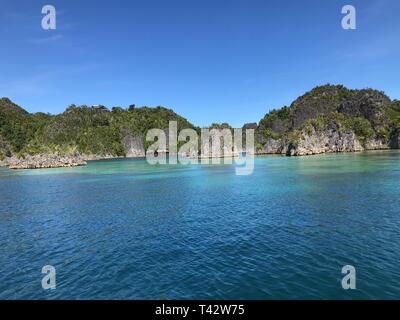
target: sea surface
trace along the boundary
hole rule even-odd
[[[144,160],[114,160],[89,162],[87,167],[17,171],[0,168],[0,299],[400,299],[400,151],[335,154],[294,158],[276,156],[256,157],[254,174],[247,176],[236,176],[235,165],[150,165]],[[56,290],[42,290],[42,268],[45,264],[56,267]],[[344,290],[341,285],[344,265],[353,265],[356,270],[356,290]]]

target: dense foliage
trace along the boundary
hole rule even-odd
[[[82,106],[70,105],[63,114],[53,115],[41,113],[31,114],[4,97],[0,102],[0,160],[12,154],[62,153],[67,154],[76,153],[101,156],[125,156],[123,140],[128,135],[141,136],[146,149],[150,143],[144,139],[148,130],[154,128],[163,129],[167,133],[169,121],[178,121],[178,130],[192,128],[200,132],[198,128],[171,110],[163,107],[137,107],[133,104],[127,108],[115,107],[110,110],[103,106]],[[269,112],[258,124],[247,124],[256,130],[256,144],[258,148],[262,147],[268,139],[282,139],[296,145],[304,132],[310,135],[317,131],[336,130],[347,132],[354,132],[361,144],[367,144],[370,139],[378,139],[385,143],[400,132],[400,101],[392,101],[382,92],[371,89],[351,90],[339,85],[328,85],[317,87],[298,98],[290,106]],[[228,123],[214,124],[209,127],[218,129],[231,128]]]
[[[12,103],[9,99],[3,98],[0,102],[0,155],[4,158],[6,152],[10,154],[6,147],[8,144],[11,152],[18,154],[32,154],[57,152],[63,154],[77,153],[91,155],[125,156],[125,152],[122,140],[124,134],[129,133],[145,137],[147,131],[153,128],[168,129],[169,121],[177,121],[178,129],[187,128],[195,128],[192,124],[169,109],[161,107],[152,108],[148,107],[137,108],[132,104],[127,110],[115,106],[110,112],[105,106],[97,106],[93,107],[70,105],[63,114],[52,116],[41,113],[35,114],[30,114],[18,106]]]
[[[386,113],[391,123],[396,129],[400,129],[400,101],[396,100],[386,109]]]
[[[356,90],[351,90],[340,85],[336,86],[328,85],[317,87],[297,99],[288,107],[271,111],[260,121],[257,130],[259,143],[269,138],[276,139],[285,139],[296,145],[303,130],[310,135],[315,131],[322,131],[328,128],[334,128],[338,130],[354,132],[363,146],[372,138],[380,139],[386,143],[395,129],[400,129],[400,101],[391,102],[389,98],[382,92],[370,89]]]
[[[7,144],[10,149],[15,152],[20,152],[34,136],[36,131],[44,125],[49,116],[41,113],[34,115],[30,114],[6,98],[2,98],[0,101],[0,137],[3,142],[2,145]],[[6,147],[3,146],[3,152]]]

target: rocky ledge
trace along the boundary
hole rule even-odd
[[[393,136],[392,141],[384,141],[380,139],[371,139],[364,143],[361,142],[353,131],[342,131],[330,128],[327,128],[326,130],[318,132],[314,130],[310,132],[301,131],[296,144],[286,139],[267,139],[265,144],[262,149],[257,152],[259,154],[280,154],[290,156],[298,156],[313,155],[325,153],[356,152],[374,150],[398,149],[400,144],[398,141],[400,141],[398,136]]]
[[[82,166],[87,164],[85,160],[81,156],[77,155],[71,155],[65,156],[54,154],[39,154],[41,155],[26,156],[23,158],[18,158],[14,157],[9,159],[7,164],[10,169],[29,169],[50,168],[69,167]]]

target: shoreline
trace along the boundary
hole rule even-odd
[[[349,150],[339,151],[329,150],[322,152],[312,152],[304,154],[297,154],[279,153],[259,152],[254,155],[257,155],[262,156],[271,155],[275,155],[287,157],[303,157],[320,155],[324,154],[328,154],[355,153],[359,153],[377,151],[385,151],[396,150],[400,150],[400,148],[396,148],[387,147],[383,148],[375,148],[359,150]]]
[[[88,162],[96,161],[113,160],[146,159],[146,157],[140,156],[129,157],[115,156],[117,157],[109,156],[79,156],[81,155],[73,156],[63,156],[48,154],[42,155],[29,156],[28,159],[11,158],[0,161],[0,167],[5,167],[11,170],[32,170],[75,167],[82,166],[86,166]],[[379,148],[377,149],[371,149],[347,151],[328,151],[324,152],[300,155],[288,155],[284,153],[270,153],[258,152],[254,153],[254,157],[276,156],[285,157],[293,157],[298,158],[302,157],[315,156],[327,154],[362,153],[367,153],[375,151],[378,152],[400,150],[399,148]],[[235,158],[239,157],[230,155],[226,156],[221,155],[217,157],[207,157],[207,158],[199,156],[197,160],[211,159]],[[12,163],[8,162],[12,160]]]

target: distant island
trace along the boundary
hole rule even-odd
[[[77,166],[86,164],[86,160],[127,157],[144,157],[150,142],[145,141],[146,132],[153,128],[168,128],[169,121],[177,121],[179,130],[189,128],[199,131],[199,128],[171,110],[163,107],[137,107],[133,104],[127,108],[114,107],[110,110],[104,106],[81,106],[71,105],[62,114],[56,115],[41,113],[31,114],[7,98],[1,98],[0,103],[0,165],[15,169]],[[245,124],[242,129],[255,129],[256,154],[279,154],[291,156],[298,156],[337,152],[353,152],[367,150],[394,149],[400,148],[400,101],[392,100],[382,92],[372,89],[352,90],[340,85],[331,85],[327,84],[313,89],[297,99],[289,106],[268,112],[258,123]],[[215,128],[231,128],[228,123],[210,125]]]

